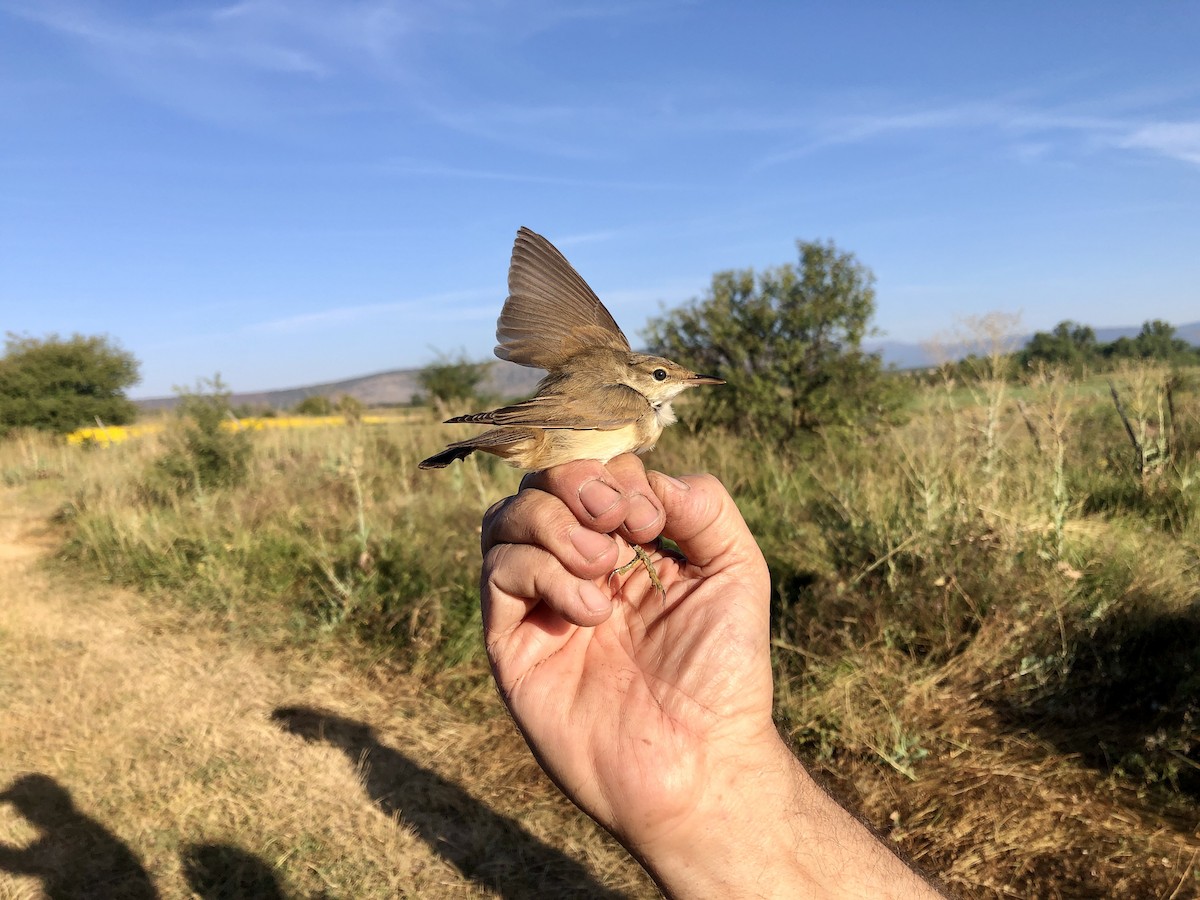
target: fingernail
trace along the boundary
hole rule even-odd
[[[595,614],[607,611],[611,607],[611,602],[593,582],[583,582],[580,587],[580,598],[585,608],[591,613]]]
[[[569,535],[571,541],[577,551],[589,562],[593,561],[609,550],[614,545],[611,538],[580,526],[573,529]]]
[[[641,493],[630,497],[630,511],[625,520],[626,527],[631,531],[640,531],[656,523],[662,513]]]
[[[578,496],[586,511],[594,517],[598,517],[611,510],[620,501],[620,494],[612,487],[594,478],[580,487]]]
[[[690,485],[683,481],[674,477],[667,475],[664,473],[660,473],[661,476],[678,490],[683,491],[690,491]]]

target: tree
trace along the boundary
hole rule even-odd
[[[328,396],[320,395],[311,395],[304,398],[294,406],[293,412],[299,415],[310,416],[327,416],[333,414],[333,403]]]
[[[52,334],[43,340],[9,333],[4,355],[0,360],[0,435],[16,427],[29,427],[63,433],[91,424],[98,418],[106,424],[125,424],[136,419],[137,409],[124,392],[139,381],[139,364],[135,357],[107,337],[75,335],[66,340]]]
[[[1017,355],[1019,365],[1022,370],[1040,363],[1050,366],[1063,366],[1078,375],[1099,357],[1101,347],[1092,328],[1069,320],[1064,320],[1057,325],[1052,332],[1036,332],[1025,346]]]
[[[708,423],[750,428],[766,438],[786,440],[827,426],[861,424],[895,409],[903,389],[899,379],[886,378],[879,355],[865,352],[861,346],[874,311],[874,275],[851,254],[841,252],[831,243],[797,241],[799,266],[785,265],[756,274],[752,269],[717,273],[706,296],[649,322],[646,333],[652,351],[690,366],[697,371],[726,378],[727,385],[701,394],[703,420]]]
[[[1133,338],[1122,337],[1101,348],[1105,358],[1115,361],[1125,359],[1150,359],[1166,363],[1185,364],[1194,364],[1200,357],[1200,350],[1177,336],[1175,326],[1161,320],[1152,320],[1144,323],[1138,335]]]
[[[422,369],[417,378],[428,398],[443,412],[451,406],[476,398],[478,394],[478,386],[489,370],[490,363],[469,363],[464,353],[454,357],[439,355],[438,360]]]
[[[1137,354],[1142,358],[1176,362],[1182,361],[1188,357],[1192,357],[1191,361],[1195,361],[1196,350],[1185,340],[1178,337],[1174,326],[1162,320],[1152,320],[1144,323],[1140,332],[1134,340]]]

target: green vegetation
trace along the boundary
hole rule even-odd
[[[444,416],[468,402],[480,400],[479,387],[492,364],[488,362],[471,363],[463,352],[456,356],[440,356],[437,361],[426,366],[418,375],[418,380],[424,392],[423,396],[415,399],[433,406]]]
[[[750,431],[767,440],[789,441],[833,426],[870,425],[885,417],[901,403],[904,382],[884,376],[880,356],[863,351],[860,343],[869,333],[875,304],[874,275],[851,254],[840,252],[832,243],[798,242],[799,266],[785,265],[755,273],[752,269],[716,273],[707,296],[648,323],[647,335],[651,351],[692,367],[696,371],[723,377],[729,383],[719,391],[704,391],[698,421]]]
[[[333,401],[325,395],[313,395],[306,397],[294,406],[293,411],[297,415],[320,416],[327,416],[332,414],[334,409]]]
[[[238,429],[230,405],[230,393],[218,376],[202,381],[195,392],[181,391],[174,425],[165,436],[163,453],[155,459],[145,478],[147,496],[159,502],[169,502],[188,495],[203,496],[208,490],[237,488],[245,480],[252,448],[249,435]]]
[[[137,360],[108,338],[76,335],[67,340],[54,335],[41,339],[8,334],[4,356],[0,360],[0,437],[15,428],[25,427],[65,434],[79,427],[96,424],[97,420],[113,425],[127,424],[136,418],[136,408],[124,392],[139,381]]]
[[[1092,327],[1067,320],[1060,323],[1049,332],[1036,332],[1022,348],[1012,353],[1005,352],[1006,370],[1010,379],[1020,379],[1041,368],[1063,369],[1078,378],[1089,372],[1109,372],[1133,362],[1144,362],[1175,366],[1194,366],[1200,364],[1200,347],[1193,346],[1178,336],[1174,326],[1161,320],[1146,321],[1135,338],[1121,337],[1107,343],[1099,342]],[[983,360],[978,354],[969,354],[963,359],[941,365],[936,374],[969,380],[979,377]],[[1015,325],[1015,320],[1005,323],[1010,327]]]
[[[914,378],[887,372],[860,347],[875,307],[871,273],[831,244],[800,243],[800,265],[716,275],[708,296],[648,329],[654,350],[729,380],[728,387],[680,400],[682,426],[670,431],[648,463],[667,472],[712,471],[729,487],[758,539],[771,569],[778,720],[800,753],[879,828],[960,894],[978,896],[1188,896],[1200,892],[1195,811],[1200,792],[1200,401],[1195,354],[1164,322],[1149,322],[1137,337],[1100,345],[1091,329],[1067,322],[1013,354],[1002,339],[1013,323],[999,315],[972,323],[984,352]],[[260,647],[304,648],[418,684],[485,728],[496,712],[479,635],[478,542],[480,518],[494,501],[517,490],[520,474],[485,455],[438,473],[420,472],[416,463],[446,438],[431,422],[365,425],[358,401],[307,398],[304,412],[343,414],[342,427],[249,433],[239,425],[218,377],[183,395],[175,423],[160,434],[108,447],[70,448],[15,424],[60,430],[98,415],[116,425],[137,363],[101,338],[68,341],[12,339],[0,369],[2,482],[58,492],[67,539],[62,557],[86,580],[97,573]],[[476,397],[487,366],[446,357],[421,374],[427,397],[444,414]]]
[[[335,411],[345,417],[348,422],[356,422],[360,421],[365,412],[366,408],[363,402],[348,394],[344,394],[339,397],[337,402],[334,407]]]
[[[360,400],[348,394],[342,394],[336,401],[327,395],[313,395],[305,398],[294,406],[293,411],[296,415],[321,417],[339,414],[350,420],[356,421],[360,419],[364,413],[366,408]]]
[[[1194,810],[1200,794],[1200,589],[1200,401],[1192,379],[1140,364],[1113,374],[1128,429],[1108,392],[1051,372],[1014,386],[997,376],[964,391],[947,383],[923,388],[908,421],[872,432],[822,428],[800,446],[770,445],[726,429],[671,429],[647,463],[668,472],[713,471],[729,486],[763,547],[773,573],[778,715],[803,756],[852,798],[874,824],[965,896],[1156,896],[1196,892]],[[488,683],[477,618],[478,527],[487,506],[516,489],[520,474],[486,457],[431,475],[415,464],[445,437],[435,425],[348,426],[339,429],[254,433],[242,475],[160,495],[146,491],[147,473],[179,451],[170,438],[70,454],[9,442],[8,481],[18,480],[25,459],[44,479],[58,467],[74,486],[63,516],[71,528],[70,557],[81,565],[272,645],[316,646],[414,676],[470,714]]]
[[[99,568],[106,578],[217,614],[234,627],[257,633],[267,642],[339,640],[375,652],[395,653],[421,671],[438,670],[476,656],[478,623],[477,558],[455,543],[456,536],[477,534],[480,516],[493,499],[516,488],[516,472],[491,464],[460,466],[439,483],[416,471],[415,461],[438,439],[429,431],[400,424],[381,429],[358,425],[352,417],[340,428],[252,433],[228,427],[227,398],[218,381],[208,392],[185,395],[178,424],[156,440],[110,448],[123,465],[95,470],[64,511],[75,529],[69,556]]]

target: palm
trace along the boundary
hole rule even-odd
[[[765,611],[757,600],[766,575],[749,560],[715,560],[701,572],[695,565],[663,556],[654,565],[667,591],[665,602],[641,566],[607,584],[615,602],[612,617],[594,629],[571,625],[542,604],[536,606],[509,636],[491,647],[497,670],[517,720],[533,743],[544,748],[572,748],[542,755],[552,775],[598,819],[611,823],[623,802],[655,809],[663,820],[688,810],[702,786],[681,777],[707,771],[702,759],[716,732],[769,716],[771,693],[769,665],[754,656],[767,654]],[[623,545],[622,559],[632,555]]]

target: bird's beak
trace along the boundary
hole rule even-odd
[[[726,383],[724,380],[714,376],[699,374],[692,374],[686,382],[688,386],[701,385],[722,385]]]

